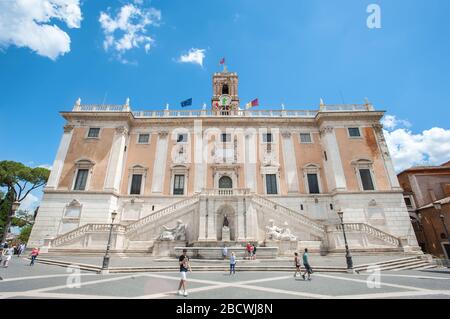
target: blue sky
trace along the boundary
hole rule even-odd
[[[416,161],[441,161],[450,154],[450,149],[446,148],[437,155],[423,145],[430,134],[437,145],[450,141],[448,122],[450,102],[450,50],[448,13],[450,9],[450,2],[446,0],[421,1],[309,0],[276,1],[260,0],[222,1],[203,0],[187,1],[182,0],[126,1],[65,0],[70,5],[79,7],[82,19],[76,24],[73,12],[65,11],[66,21],[52,17],[37,24],[55,25],[70,38],[70,47],[55,58],[36,53],[36,45],[44,45],[49,36],[44,36],[40,44],[28,45],[24,38],[13,40],[17,33],[9,23],[15,15],[29,20],[31,8],[12,8],[8,1],[0,3],[0,160],[7,159],[19,161],[32,165],[52,164],[60,139],[64,122],[57,112],[70,110],[79,96],[84,104],[122,104],[129,96],[133,110],[163,109],[166,103],[177,109],[181,100],[192,97],[194,102],[193,108],[200,108],[203,102],[209,103],[211,95],[211,73],[220,70],[218,62],[224,56],[229,70],[239,72],[241,104],[259,97],[261,110],[279,108],[282,102],[290,109],[315,109],[322,97],[326,103],[362,103],[367,96],[377,109],[385,110],[398,119],[388,133],[407,134],[394,140],[396,135],[386,137],[399,152],[420,140],[417,152],[422,152]],[[119,53],[111,47],[104,49],[105,33],[99,20],[101,11],[114,20],[121,8],[130,3],[143,12],[152,8],[160,13],[160,19],[148,25],[141,35],[151,38],[149,50],[144,49],[145,40],[136,47]],[[377,3],[381,9],[381,29],[369,29],[366,24],[368,4]],[[192,49],[203,50],[203,63],[179,63],[180,56]]]

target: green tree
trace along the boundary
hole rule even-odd
[[[32,229],[33,225],[29,224],[21,228],[20,234],[18,238],[20,242],[22,242],[27,243]]]
[[[3,234],[1,239],[2,243],[5,240],[12,221],[12,203],[16,201],[21,202],[34,190],[44,186],[48,179],[50,172],[48,169],[37,167],[39,168],[31,168],[21,163],[10,161],[0,161],[0,186],[6,189],[7,193],[0,201],[0,205],[3,209],[6,204],[6,212],[1,212],[2,218],[5,218],[3,224]]]

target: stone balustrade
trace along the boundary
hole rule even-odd
[[[201,193],[202,195],[213,196],[242,196],[249,195],[250,193],[250,189],[244,188],[232,188],[228,189],[224,188],[221,189],[219,188],[215,189],[203,189]]]
[[[294,218],[307,227],[320,237],[323,238],[325,234],[325,227],[319,223],[291,209],[280,204],[263,197],[255,194],[252,199],[255,203],[268,208],[289,216]]]
[[[344,223],[344,228],[346,232],[360,232],[376,238],[381,240],[396,247],[400,246],[400,240],[396,237],[378,229],[370,225],[363,223]],[[334,230],[338,232],[342,232],[343,228],[342,224],[334,224]]]
[[[84,105],[76,104],[71,111],[76,112],[131,112],[135,118],[161,118],[166,117],[170,118],[189,117],[218,117],[222,116],[233,117],[254,117],[273,118],[280,117],[303,118],[314,118],[319,112],[339,112],[374,111],[372,104],[354,104],[332,105],[321,105],[320,110],[257,110],[253,109],[245,110],[241,109],[235,110],[229,110],[225,111],[221,110],[208,110],[204,109],[200,110],[154,110],[132,111],[128,105],[100,105],[90,104]]]

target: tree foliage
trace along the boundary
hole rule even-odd
[[[12,161],[0,161],[0,187],[6,190],[6,194],[0,200],[0,224],[3,234],[2,241],[5,239],[7,231],[11,225],[12,217],[10,213],[11,211],[11,206],[14,201],[22,202],[32,191],[41,187],[47,182],[50,172],[47,168],[31,168],[21,163]]]
[[[21,228],[21,230],[20,234],[18,238],[20,242],[24,242],[24,243],[28,242],[28,240],[30,236],[33,225],[30,225],[30,224]]]

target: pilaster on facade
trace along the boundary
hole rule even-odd
[[[52,168],[46,187],[46,189],[57,189],[58,185],[61,175],[66,157],[72,138],[74,126],[75,125],[67,124],[64,127],[64,132],[62,137],[60,143]]]
[[[325,126],[320,129],[320,134],[321,138],[324,148],[325,153],[324,157],[325,169],[327,172],[328,179],[331,183],[328,185],[330,190],[338,192],[341,191],[346,191],[347,188],[345,176],[338,144],[334,129],[332,126]]]
[[[106,191],[120,192],[120,185],[122,178],[123,168],[125,153],[125,148],[127,140],[128,134],[128,127],[124,126],[120,126],[116,128],[115,133],[112,144],[109,161],[106,173],[106,177],[104,189]]]
[[[384,136],[383,129],[383,125],[378,123],[372,126],[374,130],[376,139],[378,144],[383,161],[385,169],[390,185],[393,190],[401,190],[401,188],[396,174],[386,141]]]

